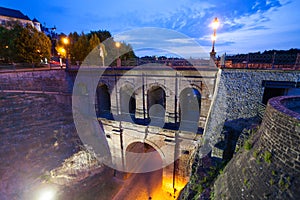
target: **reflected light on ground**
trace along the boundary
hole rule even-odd
[[[176,180],[175,185],[175,189],[173,186],[173,179],[171,178],[167,178],[165,177],[163,181],[163,190],[172,195],[174,199],[177,199],[179,194],[180,194],[181,190],[184,188],[187,183],[188,182],[184,182],[182,181]]]
[[[44,188],[44,189],[40,191],[38,198],[38,200],[54,200],[55,198],[56,191],[54,189],[50,188]]]

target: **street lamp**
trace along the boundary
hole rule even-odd
[[[117,67],[120,67],[121,65],[121,61],[119,53],[119,50],[121,46],[121,43],[120,42],[116,42],[115,45],[117,49],[117,55],[118,53],[117,57],[118,55],[117,63]]]
[[[218,28],[220,24],[220,23],[217,17],[216,17],[212,23],[211,25],[213,29],[213,34],[211,38],[212,40],[212,51],[210,53],[210,57],[213,59],[215,59],[216,52],[215,51],[215,47],[216,35],[216,31]]]
[[[66,59],[66,71],[68,69],[69,65],[68,54],[67,47],[65,47]],[[62,40],[63,44],[67,46],[67,44],[68,46],[70,42],[68,37],[66,37],[62,38]]]

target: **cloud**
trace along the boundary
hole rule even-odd
[[[279,7],[275,6],[264,12],[259,10],[255,13],[235,18],[227,21],[223,28],[226,29],[217,34],[219,39],[216,42],[217,51],[221,53],[227,52],[232,53],[245,53],[251,51],[262,51],[268,49],[288,49],[300,46],[300,42],[291,42],[298,40],[296,38],[300,31],[300,26],[296,25],[300,20],[300,16],[296,14],[298,9],[297,9],[300,5],[298,1],[288,3],[286,1],[285,4]],[[234,29],[224,28],[226,25],[233,27],[239,25],[241,26]],[[202,39],[208,39],[209,35],[205,35]],[[223,43],[228,43],[228,46],[218,45]]]
[[[139,55],[144,52],[150,53],[147,55],[177,55],[184,58],[194,57],[198,57],[207,58],[209,53],[192,38],[188,37],[188,36],[174,30],[152,27],[145,28],[135,29],[118,34],[113,36],[116,40],[120,40],[131,44],[135,52],[139,52],[136,54]]]

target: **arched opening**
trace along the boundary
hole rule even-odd
[[[135,142],[127,146],[125,155],[126,161],[126,168],[133,172],[130,176],[131,181],[130,190],[128,190],[121,195],[117,195],[119,199],[149,199],[150,196],[153,199],[159,199],[158,196],[162,192],[163,172],[163,162],[159,152],[150,145],[146,143],[140,142]],[[158,170],[148,172],[153,167]],[[151,154],[151,156],[145,156],[145,154]],[[139,171],[140,173],[133,173]]]
[[[164,89],[158,86],[153,86],[155,87],[150,88],[147,93],[147,104],[148,118],[150,118],[152,122],[155,121],[159,122],[164,122],[165,111],[166,107],[166,95]]]
[[[198,124],[200,115],[201,107],[201,95],[199,91],[197,89],[193,88],[185,88],[185,89],[181,91],[180,95],[179,110],[179,120],[181,124],[181,126],[179,127],[186,129],[186,128],[191,129],[193,129],[198,128]]]
[[[136,104],[136,100],[134,91],[133,87],[129,86],[130,85],[126,85],[122,87],[121,86],[120,93],[120,109],[122,117],[122,118],[125,117],[125,118],[130,116],[133,121],[135,118]]]
[[[107,86],[105,85],[101,85],[97,87],[96,96],[97,94],[97,109],[98,113],[97,113],[99,117],[110,118],[111,116],[111,104],[109,91]]]

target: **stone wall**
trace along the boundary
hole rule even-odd
[[[291,110],[285,107],[285,103],[291,107],[295,107],[295,105],[300,105],[300,97],[276,97],[271,99],[270,98],[260,130],[262,132],[261,145],[270,152],[272,153],[273,157],[276,162],[280,162],[281,164],[300,172],[300,114]]]
[[[300,141],[300,131],[299,126],[300,118],[300,114],[285,107],[288,105],[295,108],[295,105],[300,105],[300,97],[293,97],[281,96],[275,97],[269,100],[263,120],[258,132],[253,135],[248,141],[252,144],[252,148],[242,148],[226,166],[222,174],[220,174],[214,184],[214,199],[300,199],[300,194],[299,189],[300,184],[299,175],[300,170],[299,165],[300,151],[299,147]]]
[[[220,134],[223,130],[224,124],[240,131],[246,123],[240,124],[241,121],[247,121],[248,118],[251,124],[252,118],[256,116],[258,111],[258,103],[262,101],[264,91],[264,87],[262,85],[263,81],[289,81],[296,82],[300,81],[300,71],[265,70],[234,69],[220,69],[216,81],[216,87],[209,117],[206,123],[204,135],[206,139],[212,141],[213,145],[219,140]]]
[[[71,93],[73,88],[73,84],[75,75],[67,73],[63,70],[43,70],[41,71],[30,71],[10,72],[0,73],[0,91],[10,90],[29,91],[55,92],[66,93]]]
[[[67,158],[79,150],[80,139],[77,135],[73,120],[71,106],[59,103],[53,95],[41,94],[2,93],[0,93],[0,186],[0,200],[21,199],[34,199],[30,195],[36,193],[35,188],[42,184],[44,174],[57,167]]]

